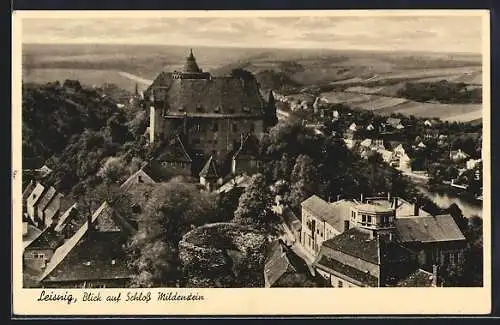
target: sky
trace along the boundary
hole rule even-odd
[[[22,43],[80,44],[89,43],[124,44],[157,44],[191,46],[215,46],[285,48],[314,48],[360,50],[382,50],[480,53],[482,41],[481,16],[427,16],[348,16],[336,17],[314,16],[260,17],[151,17],[63,18],[22,18]]]

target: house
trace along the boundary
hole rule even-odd
[[[28,220],[23,220],[23,250],[35,240],[41,234],[42,230],[41,230],[27,221]]]
[[[25,247],[23,253],[23,266],[31,270],[32,271],[40,273],[46,268],[47,264],[51,259],[55,251],[62,243],[63,239],[53,228],[47,228],[43,231]]]
[[[232,161],[231,170],[232,174],[241,174],[245,173],[249,175],[252,175],[258,171],[259,163],[259,141],[253,134],[249,134],[241,137],[241,142],[239,147],[232,157]]]
[[[345,132],[345,138],[353,140],[357,139],[359,136],[359,127],[356,123],[352,122]]]
[[[424,126],[429,127],[431,127],[433,125],[431,121],[427,119],[427,120],[424,121]]]
[[[105,201],[87,220],[72,237],[57,249],[39,279],[43,288],[107,288],[127,287],[132,275],[127,265],[127,255],[124,249],[125,244],[130,234],[127,230],[121,227],[117,220],[113,210]]]
[[[121,184],[120,188],[125,191],[129,190],[128,189],[136,184],[140,184],[144,183],[149,184],[153,184],[157,183],[153,179],[145,170],[147,167],[147,165],[145,165],[133,174],[124,182]]]
[[[313,282],[314,280],[306,263],[280,240],[271,241],[266,249],[266,257],[264,267],[264,280],[266,288],[273,287],[289,287],[291,281],[294,287],[297,287],[297,278],[298,278],[305,282]]]
[[[36,222],[36,209],[37,205],[40,201],[45,190],[45,187],[41,184],[37,182],[34,189],[33,190],[29,195],[26,200],[26,207],[28,216],[30,217],[33,222]]]
[[[45,224],[44,215],[45,208],[46,208],[51,201],[55,196],[57,192],[54,187],[51,186],[45,193],[40,200],[37,206],[37,211],[36,218],[43,224]]]
[[[390,117],[386,120],[386,125],[392,128],[397,130],[401,130],[405,128],[403,124],[402,123],[400,118],[396,118]]]
[[[56,232],[58,232],[63,233],[66,227],[71,221],[72,219],[76,217],[77,213],[77,203],[75,203],[71,206],[65,211],[61,215],[57,221],[57,223],[54,228]]]
[[[482,161],[482,159],[470,159],[466,161],[466,168],[467,170],[471,170],[477,167]]]
[[[427,147],[423,142],[419,142],[416,147],[420,149],[425,149]]]
[[[331,203],[327,202],[315,195],[313,195],[301,203],[302,222],[301,231],[301,243],[308,252],[314,255],[318,252],[322,242],[339,234],[343,231],[344,224],[344,220],[348,219],[350,215],[350,209],[353,203],[346,200],[342,200]]]
[[[174,176],[178,175],[191,176],[192,160],[185,147],[180,137],[177,135],[172,138],[157,157],[151,162],[150,167],[156,163],[158,169],[163,169],[162,172],[163,175],[170,175]]]
[[[394,148],[390,163],[391,166],[402,171],[410,171],[410,173],[412,169],[411,166],[411,159],[408,154],[408,151],[403,144],[400,144]]]
[[[438,273],[437,271],[438,269],[436,265],[433,269],[433,273],[431,273],[421,269],[418,269],[409,275],[405,278],[399,281],[396,285],[396,287],[438,287]]]
[[[233,178],[224,184],[216,190],[219,193],[227,193],[231,191],[236,188],[246,188],[250,183],[251,177],[247,175],[240,175]]]
[[[52,226],[51,225],[55,222],[57,222],[59,217],[61,205],[61,200],[64,196],[63,194],[59,193],[58,192],[50,202],[43,212],[43,219],[42,219],[46,227]]]
[[[372,131],[375,130],[375,126],[374,128],[373,124],[370,123],[370,124],[366,126],[366,130],[368,131]]]
[[[318,273],[333,287],[341,288],[360,287],[381,287],[393,285],[399,280],[406,277],[413,270],[415,262],[411,252],[389,238],[373,235],[372,231],[357,226],[348,229],[341,234],[324,242],[313,266]]]
[[[211,155],[205,164],[203,168],[199,174],[200,178],[200,184],[204,186],[208,191],[216,190],[220,177],[218,167],[215,161]]]
[[[432,216],[419,208],[418,204],[411,204],[401,198],[388,197],[362,198],[352,206],[350,219],[344,221],[344,232],[323,242],[313,265],[316,271],[334,287],[374,287],[397,286],[436,286],[437,276],[436,269],[455,263],[461,263],[465,239],[451,216]]]
[[[450,158],[451,160],[456,162],[463,161],[469,158],[471,156],[460,149],[459,149],[455,151],[450,151]]]
[[[398,240],[406,247],[417,253],[419,263],[423,269],[432,270],[432,265],[436,265],[440,267],[451,264],[460,264],[463,259],[464,250],[467,244],[466,239],[459,228],[451,215],[440,215],[436,216],[418,216],[403,218],[397,218],[395,223],[396,227]]]

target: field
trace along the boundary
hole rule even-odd
[[[359,51],[319,50],[222,48],[202,47],[194,49],[194,53],[201,68],[216,75],[226,74],[235,68],[243,68],[255,74],[265,74],[271,71],[282,74],[293,83],[294,87],[309,88],[328,86],[332,91],[323,92],[321,96],[333,103],[343,103],[382,114],[399,113],[461,121],[475,120],[481,117],[481,105],[454,105],[419,103],[396,97],[397,90],[403,86],[406,81],[421,82],[447,80],[453,82],[463,82],[474,87],[480,87],[482,83],[481,56],[428,53],[369,52]],[[113,45],[35,45],[25,44],[23,48],[23,81],[42,83],[58,80],[77,79],[87,85],[109,83],[113,83],[126,90],[133,91],[137,82],[139,89],[144,89],[153,78],[161,71],[172,71],[181,69],[189,49],[175,46]],[[276,84],[261,84],[263,88],[274,89]]]
[[[381,115],[389,115],[393,113],[399,113],[407,115],[413,115],[417,117],[422,117],[431,118],[436,117],[448,121],[456,121],[465,122],[482,118],[482,104],[449,104],[421,103],[401,98],[384,96],[373,94],[361,94],[352,92],[332,91],[333,92],[323,93],[320,95],[325,98],[331,103],[344,103],[353,108],[369,110]]]

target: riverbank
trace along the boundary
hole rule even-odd
[[[450,205],[455,204],[461,209],[464,216],[470,218],[474,216],[483,217],[482,213],[483,207],[483,202],[474,198],[469,193],[468,195],[464,194],[458,195],[455,190],[450,190],[450,187],[443,188],[439,187],[439,188],[430,187],[426,185],[416,184],[417,189],[422,193],[427,196],[433,201],[440,207],[444,209],[448,208]]]

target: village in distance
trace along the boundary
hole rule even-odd
[[[251,49],[165,46],[57,45],[26,44],[23,54],[22,114],[22,212],[23,234],[23,286],[27,288],[137,288],[160,287],[240,288],[259,287],[483,287],[482,189],[482,103],[481,60],[473,56],[412,55],[377,52]],[[391,64],[391,71],[377,72],[377,68]]]

